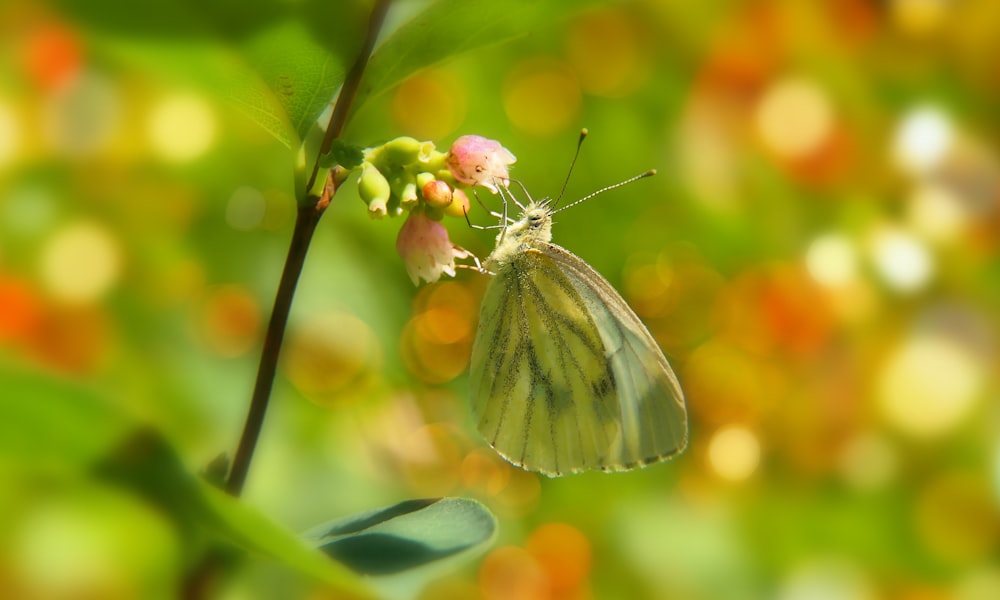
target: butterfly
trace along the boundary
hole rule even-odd
[[[582,259],[551,241],[555,201],[529,201],[516,221],[504,218],[494,249],[481,268],[492,275],[485,292],[471,358],[470,377],[471,406],[478,430],[496,451],[515,466],[552,476],[591,470],[624,471],[662,461],[683,451],[687,443],[687,418],[683,394],[676,375],[646,327],[612,285]],[[594,193],[558,210],[562,210],[598,194],[653,173],[651,171]]]

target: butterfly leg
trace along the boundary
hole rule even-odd
[[[478,194],[474,188],[472,192],[478,204],[491,216],[497,219],[503,220],[512,223],[516,220],[503,214],[489,209],[478,195]],[[502,226],[491,226],[490,228],[498,228]]]
[[[461,250],[465,252],[467,257],[471,258],[475,265],[455,264],[455,268],[469,269],[477,272],[489,275],[494,275],[494,273],[484,268],[479,258],[474,254],[463,248]]]
[[[496,225],[484,226],[471,223],[471,221],[468,216],[468,212],[467,209],[463,209],[463,213],[469,227],[474,229],[481,230],[500,229],[504,227],[503,225]],[[502,216],[497,213],[490,212],[490,214],[498,218]]]

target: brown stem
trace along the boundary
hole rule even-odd
[[[301,193],[308,194],[308,201],[300,206],[283,272],[279,284],[265,339],[249,410],[240,441],[223,488],[229,493],[238,497],[244,486],[269,403],[281,347],[294,294],[311,240],[320,219],[344,177],[341,171],[333,170],[320,196],[310,194],[318,172],[320,156],[328,152],[333,142],[342,132],[346,124],[350,109],[391,0],[376,0],[370,19],[365,43],[345,79],[329,122],[320,153],[316,158],[309,183]],[[218,554],[210,554],[189,572],[183,584],[184,597],[198,600],[209,597],[218,584],[218,576],[223,568],[223,562]]]
[[[277,292],[263,347],[250,407],[244,428],[225,487],[226,491],[235,496],[241,493],[263,423],[273,383],[280,351],[295,290],[314,231],[323,213],[312,204],[300,207],[286,261]]]
[[[306,189],[311,190],[318,174],[320,157],[330,151],[334,140],[340,136],[346,124],[353,101],[359,89],[363,74],[392,0],[376,0],[371,13],[366,37],[358,58],[347,73],[322,141],[320,152],[315,161]]]
[[[225,486],[226,491],[237,497],[242,492],[267,410],[280,351],[295,290],[313,233],[335,190],[327,186],[322,196],[309,195],[309,202],[300,206],[289,250],[277,293],[265,339],[250,407],[238,447]],[[362,77],[390,4],[392,0],[377,0],[371,13],[366,37],[360,53],[347,74],[334,108],[308,184],[303,192],[308,194],[313,187],[319,168],[320,156],[328,152],[333,142],[342,132],[349,116],[351,104],[358,91]]]

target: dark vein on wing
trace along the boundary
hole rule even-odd
[[[526,349],[526,355],[531,375],[531,388],[528,400],[527,421],[521,458],[522,463],[526,454],[531,422],[534,413],[535,393],[535,383],[541,384],[543,395],[550,419],[550,435],[553,444],[554,470],[558,472],[557,444],[554,434],[554,420],[553,401],[554,391],[551,381],[543,369],[534,345],[529,345]]]
[[[597,274],[566,259],[567,251],[552,245],[549,253],[567,274],[568,278],[578,280],[580,284],[601,294],[606,299],[607,311],[624,310],[627,317],[620,320],[611,319],[621,338],[622,344],[607,356],[608,360],[624,351],[628,354],[620,357],[624,364],[628,363],[630,356],[632,361],[638,362],[639,347],[660,356],[656,367],[640,363],[643,375],[655,382],[656,390],[648,389],[642,398],[636,397],[636,407],[648,408],[655,394],[665,392],[667,397],[662,400],[671,402],[670,410],[678,410],[683,417],[683,396],[679,391],[676,379],[655,343],[650,337],[645,327],[615,290]],[[640,458],[636,463],[648,464],[677,454],[688,442],[684,420],[674,421],[672,412],[667,419],[669,429],[667,441],[671,448],[661,448],[656,444],[664,432],[656,427],[656,421],[648,418],[644,424],[651,433],[654,451],[662,452],[654,456]],[[618,417],[623,419],[623,405],[619,396],[618,401]],[[635,388],[635,369],[626,368]],[[630,333],[634,339],[634,344],[629,338]],[[614,372],[611,362],[608,367]]]
[[[536,284],[529,281],[525,287],[539,308],[539,313],[547,331],[557,331],[559,326],[573,333],[583,345],[597,360],[600,365],[604,359],[604,348],[595,344],[593,338],[574,320],[552,307]],[[569,340],[561,335],[550,335],[549,339],[554,343],[557,357],[562,372],[567,374],[570,363],[581,381],[587,382],[590,378],[570,346]],[[583,453],[584,444],[579,404],[574,397],[574,389],[570,384],[568,404],[572,410],[584,465],[588,462]],[[556,444],[555,423],[557,412],[554,400],[554,388],[550,385],[547,399],[550,419],[550,435]],[[551,277],[566,296],[572,298],[580,294],[571,284],[564,281],[560,271],[557,277]],[[605,373],[599,384],[609,383],[613,390],[614,386],[613,377],[609,379]],[[607,394],[604,384],[598,389],[591,389],[596,395]],[[589,311],[583,314],[589,319],[592,328],[597,328]],[[600,428],[605,438],[605,447],[609,443],[605,429],[602,425]],[[558,449],[554,448],[556,459],[556,471],[558,471]],[[567,384],[572,379],[566,377]]]
[[[493,364],[493,352],[501,352],[500,368],[493,375],[490,387],[490,398],[495,397],[498,385],[503,384],[508,390],[513,389],[513,381],[519,371],[513,363],[502,383],[497,375],[504,372],[504,367],[508,359],[513,362],[518,360],[519,353],[515,352],[507,353],[503,351],[509,343],[509,331],[503,327],[504,321],[499,321],[496,328],[503,332],[503,343],[494,344],[490,351],[491,360],[487,364]],[[495,446],[507,414],[512,395],[511,393],[502,394],[502,402],[491,444]],[[518,326],[522,332],[527,329],[526,318],[522,305],[518,320]],[[509,312],[507,303],[501,303],[502,308],[497,311],[498,317],[502,317],[504,312]],[[513,296],[511,302],[513,304],[517,297]]]

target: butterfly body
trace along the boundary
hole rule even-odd
[[[674,373],[649,332],[613,287],[584,261],[551,242],[552,211],[545,201],[528,205],[520,218],[502,231],[484,267],[494,274],[485,293],[472,354],[470,381],[473,412],[480,432],[501,455],[518,466],[552,476],[589,470],[619,471],[658,462],[682,451],[687,442],[687,424],[682,392]]]

